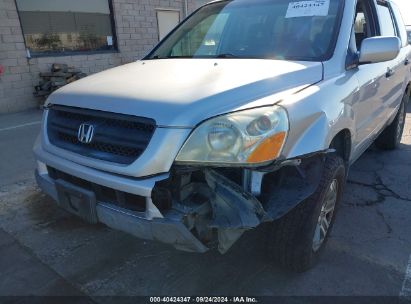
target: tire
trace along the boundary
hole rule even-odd
[[[404,128],[405,123],[406,111],[406,105],[408,101],[409,96],[406,94],[404,94],[399,110],[394,120],[379,136],[376,140],[375,143],[378,148],[385,150],[393,150],[397,148],[400,144]]]
[[[344,160],[339,156],[333,154],[328,156],[325,162],[324,169],[318,188],[311,196],[300,204],[286,215],[268,226],[267,237],[267,249],[269,257],[287,269],[294,272],[303,272],[308,270],[315,265],[323,249],[333,225],[338,204],[341,198],[342,191],[345,183],[345,174],[346,170]],[[314,241],[314,235],[318,236],[318,225],[320,218],[324,211],[329,191],[335,182],[337,186],[335,197],[335,204],[332,214],[328,214],[329,220],[329,227],[321,243]]]

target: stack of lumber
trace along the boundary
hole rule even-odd
[[[56,90],[60,88],[65,85],[85,77],[88,75],[83,73],[79,70],[69,66],[65,64],[58,64],[56,63],[52,65],[50,72],[40,73],[39,75],[41,79],[39,85],[35,86],[35,96],[42,97],[46,97]]]

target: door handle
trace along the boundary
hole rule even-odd
[[[407,58],[404,63],[405,66],[409,65],[410,62],[408,58]]]
[[[386,78],[389,78],[395,74],[395,72],[392,68],[388,68],[386,74]]]

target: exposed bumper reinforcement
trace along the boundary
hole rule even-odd
[[[97,209],[97,216],[98,222],[105,224],[110,227],[130,234],[142,239],[153,240],[172,245],[178,249],[191,252],[205,252],[209,249],[199,241],[187,228],[181,221],[182,215],[176,212],[171,212],[162,218],[148,219],[144,218],[144,213],[133,212],[113,205],[102,202],[98,202],[96,207]],[[55,183],[48,175],[40,175],[36,170],[36,180],[41,189],[55,200],[58,201],[59,199]]]

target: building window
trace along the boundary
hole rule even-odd
[[[116,49],[116,43],[112,7],[111,0],[16,0],[26,45],[32,55],[44,55],[60,53],[60,54],[78,52],[89,52],[108,51]]]

